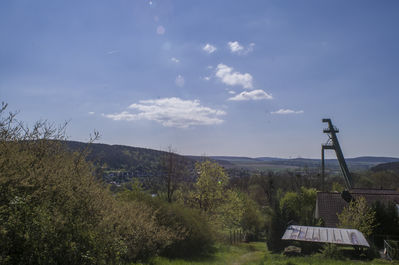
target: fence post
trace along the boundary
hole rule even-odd
[[[234,240],[233,241],[235,245],[236,242],[236,230],[233,230],[233,232]]]

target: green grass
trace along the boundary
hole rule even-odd
[[[376,259],[371,261],[349,260],[350,259],[342,260],[327,259],[318,254],[310,256],[298,257],[289,257],[279,254],[272,254],[267,251],[265,242],[253,242],[251,243],[244,243],[232,246],[220,245],[216,246],[216,251],[213,255],[194,260],[180,259],[172,259],[172,260],[162,257],[153,258],[148,264],[153,265],[270,265],[268,264],[275,265],[323,265],[373,265],[385,265],[392,264],[399,265],[399,261],[391,262],[380,259]]]
[[[260,261],[263,261],[265,256],[266,250],[266,244],[263,242],[255,242],[253,243],[244,243],[236,245],[230,246],[222,245],[216,246],[216,252],[211,256],[203,258],[196,260],[192,260],[176,259],[170,260],[166,258],[160,257],[154,258],[149,264],[156,265],[229,265],[227,264],[236,265],[258,265]]]

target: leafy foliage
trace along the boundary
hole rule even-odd
[[[228,229],[235,229],[240,228],[241,222],[244,215],[246,203],[242,195],[239,194],[239,192],[232,190],[226,190],[224,193],[225,196],[223,202],[219,205],[218,210],[218,214],[222,220],[223,225]]]
[[[227,175],[221,167],[216,163],[210,161],[206,161],[201,163],[196,163],[196,170],[198,174],[198,178],[195,184],[194,197],[193,199],[200,209],[205,212],[210,212],[215,211],[217,207],[221,204],[224,198],[224,194],[223,193],[228,183],[228,179]]]
[[[364,197],[360,197],[355,200],[350,202],[348,206],[344,208],[344,210],[338,215],[339,223],[339,227],[346,228],[351,228],[356,229],[363,233],[365,236],[369,236],[372,234],[375,227],[375,212],[368,206],[366,201]]]
[[[95,179],[93,166],[86,161],[84,152],[69,153],[59,140],[64,139],[64,127],[57,129],[45,122],[37,122],[32,129],[27,128],[17,121],[14,114],[3,117],[6,105],[2,106],[0,121],[0,259],[2,264],[117,264],[146,258],[157,253],[171,243],[176,236],[172,230],[157,223],[155,215],[149,207],[133,202],[119,202]]]
[[[256,202],[249,198],[245,198],[244,203],[243,212],[240,223],[241,227],[246,235],[246,239],[251,241],[260,240],[264,234],[266,223],[267,216],[259,209],[259,207]]]
[[[314,217],[314,213],[316,201],[316,193],[317,193],[315,189],[309,188],[301,187],[300,192],[286,192],[284,196],[280,199],[280,206],[281,210],[288,220],[293,220],[297,221],[300,225],[314,225],[315,222]]]
[[[159,249],[161,254],[171,257],[187,257],[199,255],[206,253],[212,250],[212,246],[214,242],[213,231],[207,220],[199,210],[192,209],[178,203],[169,203],[157,197],[153,197],[136,187],[135,189],[130,190],[126,190],[118,194],[118,199],[125,202],[131,202],[148,207],[153,214],[157,227],[162,227],[170,229],[173,233],[169,238],[170,241],[168,245],[160,246],[154,249]],[[149,253],[149,255],[153,255],[155,253]]]

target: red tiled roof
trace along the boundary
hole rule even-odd
[[[330,227],[336,227],[339,222],[337,214],[341,213],[344,207],[348,205],[348,203],[342,199],[341,194],[337,192],[317,192],[316,211],[315,218],[321,218],[325,221],[325,226]],[[370,205],[377,201],[384,203],[392,202],[399,203],[399,192],[394,190],[370,189],[353,189],[349,192],[354,198],[365,197],[366,201]]]

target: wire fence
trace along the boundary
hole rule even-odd
[[[399,257],[399,241],[391,240],[384,240],[384,253],[388,259],[392,260],[393,259],[398,259]]]
[[[379,235],[374,235],[370,237],[370,241],[376,246],[381,249],[382,248],[384,247],[384,241],[386,240],[390,241],[389,240],[399,241],[399,236],[387,235],[381,234],[377,234]]]

